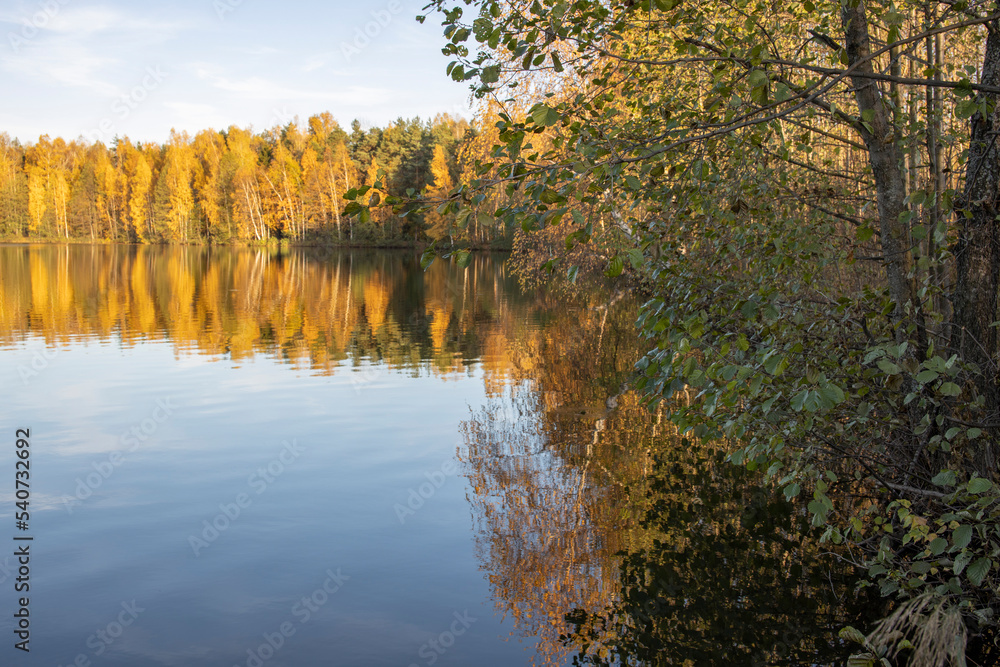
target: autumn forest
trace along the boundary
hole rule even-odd
[[[446,194],[462,175],[467,153],[476,133],[466,120],[442,114],[431,120],[400,119],[384,127],[365,128],[356,120],[347,132],[328,112],[310,117],[306,123],[295,121],[260,132],[234,127],[222,131],[172,132],[166,144],[140,143],[117,137],[110,145],[43,136],[29,146],[0,133],[0,239],[71,240],[142,243],[262,243],[272,239],[301,243],[357,245],[404,245],[456,235],[453,216],[428,212],[378,210],[353,216],[343,216],[344,194],[354,188],[375,184],[382,170],[384,195]],[[501,228],[474,225],[461,231],[464,240],[479,246],[508,246],[511,233]]]

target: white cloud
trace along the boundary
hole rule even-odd
[[[354,27],[371,22],[371,7],[359,2],[308,3],[289,0],[278,13],[266,4],[242,3],[240,12],[219,23],[210,0],[181,4],[127,2],[123,0],[0,0],[0,73],[9,105],[2,111],[3,129],[28,142],[43,133],[71,138],[91,130],[94,118],[114,116],[110,106],[143,82],[148,66],[168,73],[168,83],[123,122],[116,121],[116,130],[144,140],[165,140],[164,132],[173,126],[195,132],[206,127],[244,126],[265,120],[282,125],[289,114],[304,117],[327,110],[343,121],[360,116],[379,123],[401,115],[432,114],[457,104],[468,93],[446,79],[434,36],[420,37],[420,30],[437,35],[437,29],[418,27],[401,14],[356,60],[346,63],[338,45],[341,38],[352,40]],[[40,20],[30,27],[31,38],[21,37],[34,16]],[[20,39],[16,48],[9,43],[8,32]],[[47,17],[37,13],[54,5]]]
[[[310,72],[320,69],[326,65],[336,53],[331,52],[327,52],[308,57],[301,71]]]
[[[108,31],[131,30],[149,26],[146,22],[131,20],[117,10],[107,7],[84,7],[67,9],[57,12],[44,29],[63,34],[74,35],[89,35]]]
[[[164,106],[171,111],[171,117],[178,127],[193,127],[201,129],[207,129],[211,128],[218,129],[225,128],[230,124],[224,113],[214,105],[194,102],[167,102]]]
[[[246,99],[263,100],[276,103],[284,101],[317,101],[331,103],[347,103],[366,106],[377,106],[391,99],[391,93],[386,89],[355,85],[332,90],[316,89],[297,89],[257,76],[242,78],[233,78],[217,73],[206,67],[202,66],[197,68],[197,75],[217,89],[238,95]]]
[[[34,15],[29,10],[16,14],[10,12],[0,13],[0,20],[18,25],[9,36],[10,50],[0,51],[0,70],[45,82],[89,89],[103,97],[121,96],[123,89],[109,80],[115,68],[119,68],[114,74],[123,75],[119,67],[135,60],[136,46],[141,44],[144,50],[153,44],[168,40],[183,26],[179,23],[158,21],[135,17],[113,8],[103,6],[81,7],[67,7],[57,4],[53,10],[38,9]]]
[[[157,20],[137,17],[112,7],[102,6],[78,7],[58,5],[52,9],[42,9],[40,5],[35,11],[29,10],[18,12],[5,11],[0,13],[0,22],[6,22],[20,27],[13,32],[29,39],[35,39],[35,30],[40,37],[51,34],[75,37],[87,37],[103,33],[119,33],[136,36],[141,33],[144,40],[150,37],[170,37],[178,31],[192,25],[185,22]]]
[[[254,56],[271,55],[282,53],[282,51],[273,47],[249,47],[247,48],[243,48],[235,49],[236,52]]]
[[[1,58],[0,67],[6,72],[31,78],[36,77],[49,82],[87,88],[103,96],[113,96],[119,94],[119,88],[100,77],[98,72],[117,61],[111,58],[99,56],[83,45],[65,42],[55,42],[38,49],[26,50]]]

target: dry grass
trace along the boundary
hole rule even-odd
[[[923,595],[902,604],[888,617],[881,621],[868,639],[871,645],[889,647],[889,655],[895,659],[902,650],[913,650],[907,662],[910,667],[966,667],[966,648],[968,640],[966,627],[959,610],[944,599],[929,595]]]

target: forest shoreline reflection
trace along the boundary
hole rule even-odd
[[[659,408],[651,410],[626,386],[641,346],[633,329],[637,304],[624,301],[606,310],[584,309],[567,316],[553,315],[542,337],[532,380],[511,387],[465,421],[463,461],[474,490],[471,500],[477,528],[477,552],[493,590],[498,611],[513,618],[521,635],[539,637],[538,664],[609,665],[844,665],[853,649],[836,634],[848,624],[863,626],[877,615],[879,601],[855,593],[856,575],[851,565],[838,560],[802,515],[775,490],[762,486],[753,474],[727,463],[725,443],[700,442],[680,436]]]
[[[319,374],[334,374],[340,366],[380,362],[397,369],[425,369],[435,374],[467,373],[470,360],[480,360],[490,383],[503,384],[505,338],[530,314],[532,298],[521,295],[499,256],[478,254],[466,270],[443,262],[421,272],[417,255],[409,251],[347,251],[210,248],[205,247],[0,245],[0,345],[13,345],[30,336],[43,337],[48,346],[67,345],[79,340],[118,340],[127,347],[150,340],[171,342],[176,352],[248,360],[261,353]]]
[[[638,305],[633,298],[597,290],[574,294],[522,290],[500,255],[476,254],[468,269],[440,261],[424,272],[414,252],[254,249],[250,248],[75,246],[0,246],[0,348],[40,336],[53,349],[95,339],[134,347],[147,341],[168,342],[178,355],[195,354],[241,362],[262,354],[310,374],[326,375],[379,364],[405,374],[450,378],[480,373],[488,401],[465,420],[459,457],[470,484],[478,562],[490,583],[497,611],[512,618],[520,635],[538,638],[537,662],[547,664],[614,665],[758,665],[843,664],[851,649],[835,637],[838,629],[864,618],[872,604],[855,596],[852,568],[835,560],[780,496],[763,488],[749,474],[724,462],[725,446],[682,438],[657,409],[649,410],[627,386],[641,347],[634,325]]]

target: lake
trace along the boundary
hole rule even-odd
[[[853,572],[811,534],[801,538],[804,516],[724,459],[724,445],[686,439],[626,386],[642,345],[633,328],[639,303],[613,287],[575,292],[521,288],[501,255],[478,254],[467,268],[439,261],[423,272],[414,253],[395,251],[0,245],[0,471],[0,541],[0,598],[3,664],[244,666],[367,665],[842,665],[851,650],[835,634],[864,616],[868,601],[854,592]],[[16,429],[30,429],[30,519],[16,528]],[[14,648],[19,597],[29,596],[30,655]],[[16,546],[30,545],[30,593],[17,593]]]

